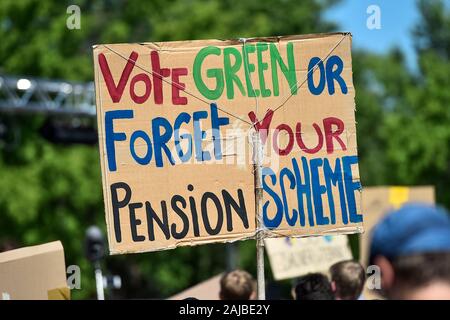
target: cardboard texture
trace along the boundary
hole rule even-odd
[[[60,241],[56,241],[36,246],[27,247],[0,253],[0,292],[2,295],[2,299],[17,300],[27,300],[70,299],[70,290],[67,286],[66,279],[66,271],[63,248]]]
[[[433,186],[418,186],[414,187],[398,186],[381,186],[379,187],[365,187],[363,190],[362,203],[364,214],[364,221],[365,233],[360,235],[360,262],[367,269],[368,264],[371,234],[373,228],[382,217],[389,212],[400,207],[404,204],[410,202],[417,202],[435,204],[435,190]],[[380,298],[373,290],[369,290],[366,285],[364,292],[364,297],[368,299],[376,299]]]
[[[269,259],[273,275],[276,280],[280,280],[294,278],[308,273],[317,272],[328,273],[330,267],[335,263],[340,261],[352,259],[352,254],[348,244],[347,236],[343,235],[338,235],[334,236],[327,236],[303,238],[283,238],[265,239],[265,246]]]
[[[360,188],[356,140],[354,90],[352,79],[351,35],[347,33],[254,38],[244,41],[232,40],[206,40],[154,43],[98,45],[93,48],[100,155],[110,254],[164,250],[180,246],[240,240],[254,237],[256,227],[251,133],[258,129],[264,148],[263,181],[264,192],[262,221],[268,232],[265,237],[319,235],[362,232],[362,214],[360,208]]]
[[[67,287],[62,287],[64,288],[60,288],[51,290],[48,291],[48,299],[51,300],[70,300],[70,289]]]
[[[219,300],[220,284],[220,280],[223,274],[220,274],[213,277],[183,291],[167,299],[170,300],[181,300],[192,297],[196,298],[200,300]]]

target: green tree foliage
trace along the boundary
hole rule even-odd
[[[84,81],[93,81],[91,46],[97,43],[160,41],[184,39],[222,38],[327,32],[337,27],[322,19],[321,12],[337,1],[309,0],[300,1],[290,0],[230,0],[220,1],[186,0],[122,1],[116,0],[80,1],[1,0],[0,5],[0,73]],[[353,55],[354,83],[356,88],[357,120],[361,178],[364,185],[399,184],[434,184],[437,188],[439,201],[450,206],[450,195],[446,194],[446,185],[450,179],[450,76],[450,11],[441,1],[418,1],[421,19],[414,33],[419,61],[417,71],[407,67],[401,51],[394,49],[383,56],[357,50]],[[0,143],[0,243],[9,240],[21,245],[30,245],[58,239],[64,243],[67,264],[78,264],[82,271],[81,290],[73,290],[74,298],[88,298],[94,295],[93,271],[83,255],[84,229],[91,224],[105,225],[98,152],[94,146],[50,144],[38,133],[48,117],[42,115],[20,116],[1,113],[0,120],[8,129]],[[208,245],[146,254],[107,257],[107,270],[122,275],[124,281],[123,297],[147,298],[167,296],[222,271],[224,264],[224,245]],[[238,243],[241,255],[240,265],[250,271],[255,271],[254,240]],[[81,30],[66,29],[66,7],[75,3],[81,7]],[[266,275],[270,272],[267,264]]]
[[[438,202],[449,207],[450,199],[446,187],[450,178],[450,92],[450,64],[449,60],[450,46],[450,9],[444,5],[444,1],[419,1],[418,6],[421,17],[420,22],[413,31],[418,57],[418,71],[406,66],[402,53],[396,49],[383,56],[375,56],[365,52],[358,52],[354,60],[355,82],[357,97],[358,143],[361,160],[360,166],[363,184],[390,184],[407,185],[428,184],[436,186]]]
[[[332,30],[335,26],[323,20],[320,13],[336,1],[330,0],[273,0],[259,1],[225,0],[121,1],[117,0],[83,1],[1,0],[0,5],[0,72],[11,75],[21,75],[80,81],[93,81],[91,46],[97,43],[160,41],[183,39],[224,38],[325,32]],[[8,130],[0,146],[0,241],[15,241],[17,245],[30,245],[60,239],[64,245],[67,265],[78,264],[82,271],[81,290],[73,290],[73,298],[87,298],[94,296],[93,271],[83,255],[83,241],[85,228],[91,224],[105,225],[98,152],[96,147],[75,145],[54,145],[43,139],[39,132],[48,117],[41,115],[23,116],[0,114],[1,120]],[[164,297],[222,271],[224,266],[224,245],[208,245],[199,247],[136,255],[107,257],[107,269],[113,273],[122,275],[124,285],[123,296],[139,298]],[[249,270],[255,270],[254,241],[241,242],[241,265]],[[81,10],[81,29],[69,30],[66,26],[67,6],[77,4]]]

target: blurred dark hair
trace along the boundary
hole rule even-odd
[[[0,252],[4,252],[16,249],[20,247],[19,243],[11,239],[2,239],[4,240],[0,241]]]
[[[296,300],[334,300],[334,296],[332,291],[330,282],[326,276],[322,274],[318,273],[311,273],[298,278],[297,283],[295,287],[295,296]]]
[[[336,287],[336,294],[340,299],[347,300],[357,300],[361,293],[363,289],[365,281],[366,276],[365,271],[361,264],[356,261],[352,260],[347,260],[336,263],[330,267],[331,280],[335,283]]]
[[[425,286],[435,281],[443,281],[450,284],[450,252],[430,252],[403,256],[399,256],[390,260],[394,269],[395,279],[395,287],[406,290]]]
[[[221,300],[249,300],[252,294],[255,289],[255,283],[253,278],[248,272],[241,270],[234,270],[223,275],[220,282],[221,287],[220,296]]]

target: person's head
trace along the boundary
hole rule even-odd
[[[295,300],[334,300],[334,296],[331,287],[331,285],[328,279],[325,275],[318,273],[312,273],[305,275],[298,278],[296,285],[293,289],[292,295]]]
[[[16,249],[20,247],[18,243],[15,241],[11,239],[5,239],[0,241],[0,253]]]
[[[361,264],[356,261],[352,260],[347,260],[336,263],[330,267],[331,282],[331,286],[334,293],[336,299],[343,300],[357,300],[359,297],[363,289],[365,281],[365,271]]]
[[[407,204],[398,210],[390,213],[383,218],[373,229],[370,251],[370,264],[379,266],[381,275],[381,284],[380,293],[391,299],[450,299],[450,217],[445,210],[430,205],[420,204]]]
[[[253,278],[248,272],[241,270],[234,270],[223,275],[220,282],[221,289],[220,290],[219,296],[221,300],[249,300],[252,296],[254,292],[255,287]]]

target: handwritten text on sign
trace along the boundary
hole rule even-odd
[[[264,201],[263,220],[266,227],[281,235],[302,235],[361,231],[362,216],[359,209],[359,182],[349,36],[340,34],[317,37],[269,38],[243,44],[235,41],[200,41],[148,44],[99,45],[94,50],[100,148],[110,248],[112,253],[160,250],[178,246],[248,238],[255,234],[253,171],[248,132],[257,129],[265,149],[266,160],[263,172]]]

